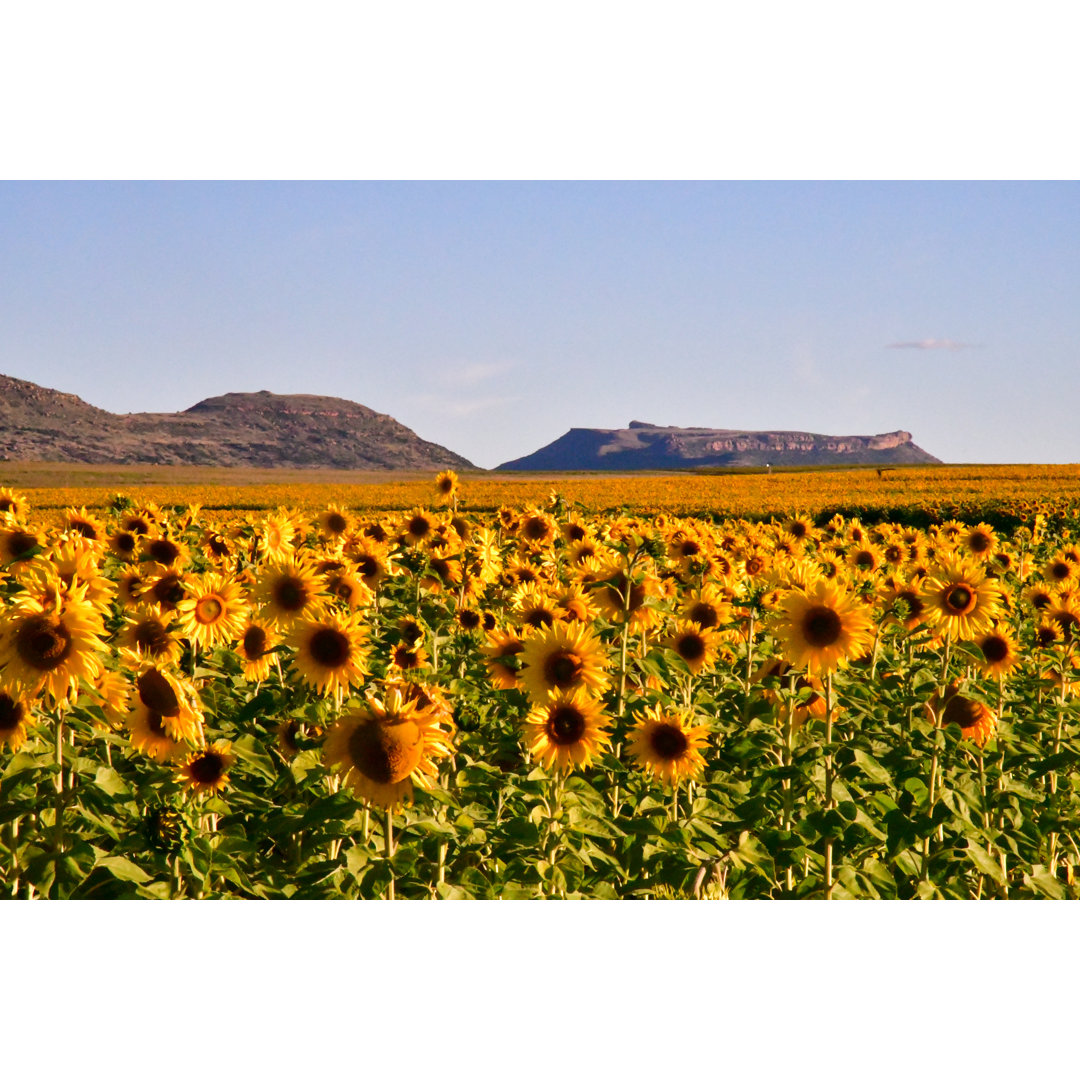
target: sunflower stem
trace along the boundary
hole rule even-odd
[[[788,699],[784,722],[782,762],[785,770],[790,769],[793,756],[793,726],[795,703],[795,686],[796,678],[794,673],[789,673],[788,678]],[[781,827],[783,832],[790,832],[793,825],[794,803],[794,791],[791,776],[786,776],[782,782],[784,803]],[[790,895],[794,888],[794,868],[789,864],[785,871],[785,888]]]
[[[1065,660],[1063,655],[1059,670],[1060,680],[1059,693],[1057,705],[1057,722],[1051,756],[1056,757],[1060,750],[1066,712],[1066,681]],[[1057,876],[1057,858],[1058,834],[1056,830],[1052,830],[1049,835],[1048,862],[1049,873],[1053,877]],[[1057,772],[1054,768],[1048,775],[1049,794],[1051,801],[1056,801],[1057,787]]]
[[[825,723],[825,743],[826,747],[825,768],[825,809],[832,809],[833,757],[831,748],[833,721],[833,678],[831,670],[826,676],[825,689],[826,710]],[[830,837],[825,844],[824,861],[825,900],[831,900],[833,887],[833,843]]]
[[[57,859],[63,850],[64,838],[64,791],[63,746],[64,728],[62,711],[57,710],[55,718],[55,761],[57,769],[54,830],[53,845]]]
[[[392,865],[390,861],[394,854],[393,821],[393,809],[387,806],[385,814],[384,841],[384,855],[388,863],[390,874],[386,895],[387,900],[395,900],[395,879]]]

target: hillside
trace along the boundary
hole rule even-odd
[[[357,403],[338,398],[312,395],[278,395],[267,392],[227,394],[204,400],[182,412],[114,414],[92,406],[75,396],[0,374],[0,458],[15,461],[48,461],[93,463],[325,468],[362,470],[456,468],[472,468],[471,463],[443,447],[424,440],[395,419]]]
[[[748,431],[728,429],[661,427],[633,420],[627,429],[572,429],[554,442],[529,455],[497,466],[501,470],[606,470],[621,471],[730,466],[854,464],[936,464],[939,460],[915,445],[907,431],[865,436],[833,436],[793,431]]]

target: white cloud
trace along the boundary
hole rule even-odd
[[[928,350],[939,349],[956,350],[979,347],[970,343],[955,341],[951,339],[941,339],[930,338],[917,341],[906,341],[891,343],[885,348],[900,349],[913,349]]]
[[[440,395],[428,394],[411,398],[411,401],[420,408],[440,415],[461,418],[515,404],[521,400],[519,395],[478,397],[456,400]]]
[[[519,366],[517,361],[511,360],[497,360],[472,362],[456,367],[449,367],[438,375],[439,381],[446,385],[458,385],[471,386],[497,377],[510,371]]]

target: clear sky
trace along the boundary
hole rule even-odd
[[[574,427],[622,427],[632,420],[674,425],[867,434],[906,428],[926,451],[950,462],[1080,462],[1080,184],[1063,182],[82,182],[44,183],[0,182],[0,372],[70,392],[113,412],[180,410],[227,390],[330,394],[362,402],[486,467],[532,452]]]

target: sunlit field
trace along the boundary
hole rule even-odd
[[[716,475],[341,475],[4,464],[0,477],[0,891],[15,898],[1059,898],[1080,896],[1079,785],[1080,466],[960,467],[751,472]]]

